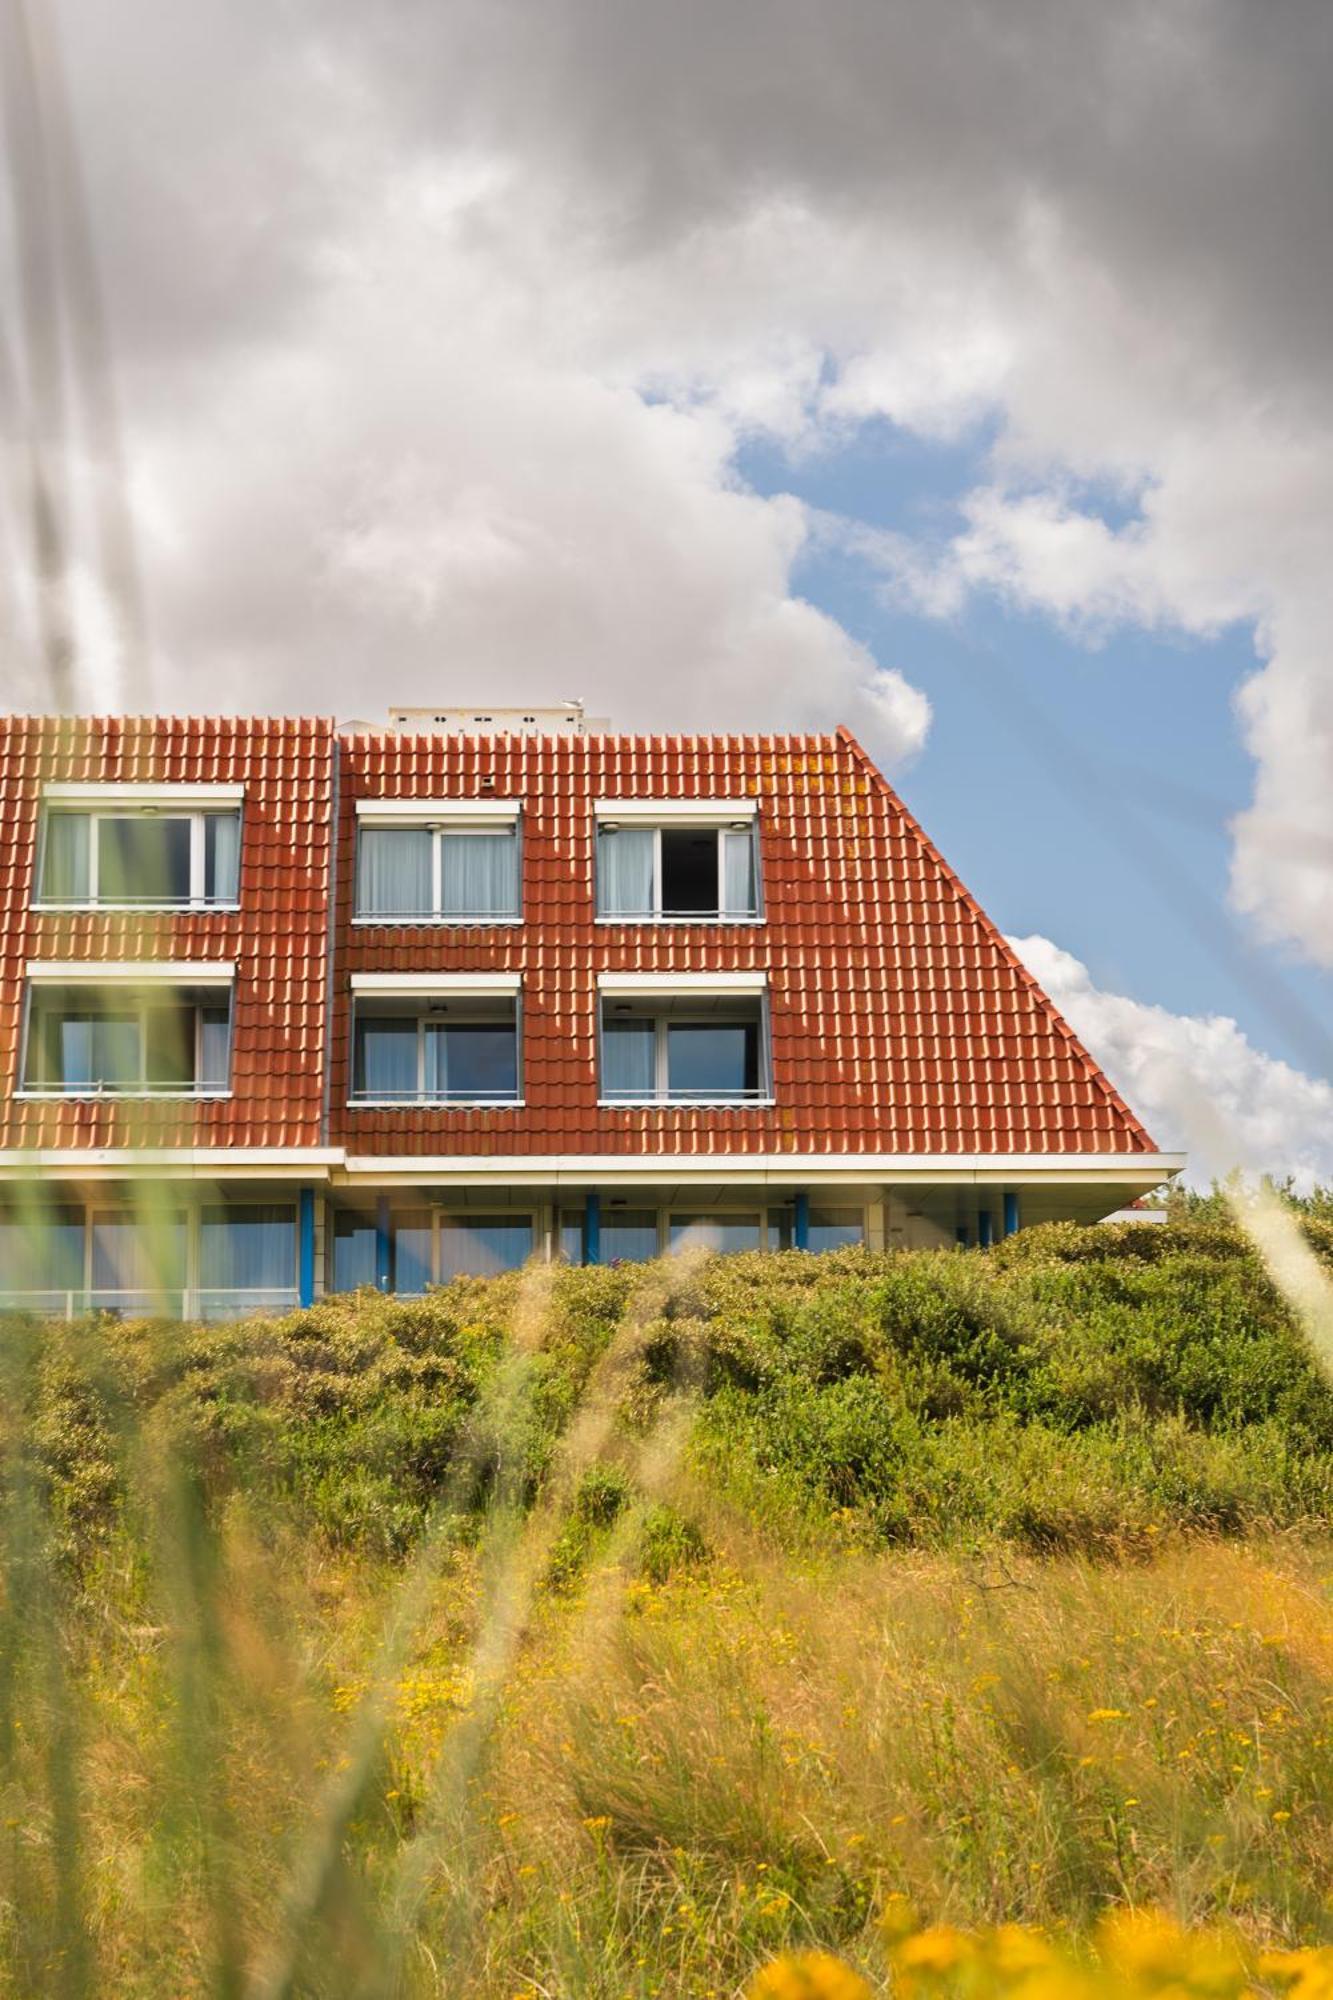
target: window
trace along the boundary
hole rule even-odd
[[[259,1306],[294,1303],[296,1294],[296,1214],[292,1204],[229,1203],[203,1207],[199,1223],[199,1265],[200,1309],[205,1312],[218,1305]]]
[[[151,1216],[115,1210],[92,1212],[90,1307],[135,1312],[151,1310],[181,1312],[186,1278],[188,1221],[184,1211],[171,1211]]]
[[[759,911],[756,829],[752,822],[726,826],[676,825],[649,826],[608,822],[599,824],[597,838],[597,913],[602,917],[625,919],[729,920],[757,918]]]
[[[761,1248],[761,1220],[759,1213],[718,1215],[674,1214],[670,1217],[668,1243],[672,1252],[698,1247],[717,1252],[738,1252]]]
[[[354,1009],[352,1102],[358,1104],[393,1103],[453,1104],[515,1103],[519,1098],[517,1001],[513,1000],[461,998],[413,1002],[409,997],[357,998]]]
[[[331,1289],[335,1292],[351,1291],[376,1284],[376,1225],[374,1215],[352,1211],[337,1211],[333,1217],[332,1268]]]
[[[115,988],[114,982],[91,991],[88,982],[68,987],[40,982],[30,988],[23,1089],[52,1095],[220,1095],[230,1088],[231,1028],[230,989],[214,986],[199,990]]]
[[[237,808],[214,811],[76,810],[48,807],[44,813],[39,872],[39,904],[59,906],[203,908],[235,905],[239,896],[240,814]]]
[[[516,823],[501,827],[361,826],[358,835],[355,914],[359,920],[396,921],[513,922],[519,917],[519,841]]]
[[[600,1256],[603,1263],[650,1261],[660,1254],[656,1211],[651,1209],[637,1210],[612,1206],[602,1212],[600,1227]]]
[[[68,1294],[82,1294],[85,1282],[85,1231],[83,1210],[35,1203],[31,1213],[0,1213],[0,1305],[28,1306],[37,1311],[64,1311]]]
[[[865,1214],[861,1208],[822,1208],[812,1207],[809,1214],[807,1237],[807,1248],[813,1252],[826,1252],[839,1248],[864,1244],[865,1238]]]
[[[603,997],[601,1030],[601,1098],[607,1102],[661,1102],[706,1103],[760,1101],[767,1097],[763,999],[755,997],[669,1000]]]
[[[439,1232],[439,1259],[440,1279],[445,1282],[456,1276],[496,1274],[521,1268],[533,1253],[533,1230],[530,1216],[490,1215],[441,1217]]]

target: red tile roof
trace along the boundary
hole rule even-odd
[[[854,739],[843,730],[833,737],[359,736],[343,744],[338,856],[331,1141],[362,1155],[1026,1154],[1151,1153],[1150,1137]],[[523,974],[525,1106],[511,1109],[348,1109],[349,977],[352,972],[514,970]],[[769,978],[774,1107],[599,1107],[594,1059],[597,973],[626,970],[762,969]],[[491,928],[351,927],[356,798],[519,798],[523,803],[523,925]],[[595,923],[593,801],[629,797],[757,800],[766,922],[755,925]]]
[[[326,1054],[327,920],[334,736],[330,722],[309,719],[0,717],[0,1146],[82,1147],[153,1146],[307,1147],[321,1144]],[[233,1096],[217,1101],[27,1101],[8,1098],[18,1065],[25,963],[30,960],[148,961],[155,958],[235,960]],[[31,909],[41,786],[44,782],[242,783],[244,787],[241,912],[140,914],[111,912],[45,913]]]

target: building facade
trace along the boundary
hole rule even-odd
[[[592,1261],[646,1257],[696,1239],[721,1248],[985,1243],[1023,1223],[1099,1217],[1157,1185],[1183,1163],[1155,1145],[851,735],[633,737],[521,717],[522,727],[464,732],[447,710],[386,731],[309,719],[0,719],[0,1297],[51,1312],[164,1303],[191,1316],[293,1305],[365,1284],[409,1295],[460,1272],[511,1268],[533,1256]]]

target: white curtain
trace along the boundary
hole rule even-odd
[[[218,813],[208,815],[205,822],[205,894],[209,900],[221,903],[236,902],[239,893],[240,817],[238,813]]]
[[[418,1089],[418,1025],[413,1018],[376,1018],[372,1016],[356,1022],[356,1087],[358,1093],[372,1099],[416,1098]]]
[[[92,1229],[92,1287],[95,1292],[122,1292],[148,1297],[161,1289],[178,1290],[184,1285],[186,1254],[186,1218],[182,1212],[163,1215],[94,1214]]]
[[[653,1097],[656,1093],[656,1030],[653,1021],[604,1022],[602,1040],[603,1074],[603,1094],[607,1097]]]
[[[754,847],[753,831],[747,829],[743,831],[724,831],[722,835],[723,847],[723,871],[724,913],[731,915],[748,916],[756,914]]]
[[[443,1282],[460,1275],[489,1275],[520,1268],[532,1254],[532,1229],[530,1221],[498,1216],[443,1222],[440,1231],[440,1276]]]
[[[518,915],[517,874],[517,835],[511,832],[502,834],[445,834],[442,838],[442,914],[449,916],[509,917]]]
[[[358,845],[356,914],[391,918],[433,915],[431,854],[432,834],[423,828],[366,828],[361,831]]]
[[[296,1212],[290,1204],[239,1204],[226,1207],[204,1208],[200,1222],[200,1282],[202,1290],[272,1292],[294,1291],[296,1279]]]
[[[42,895],[45,900],[55,902],[80,902],[89,899],[90,820],[86,815],[52,812],[47,814],[45,822],[42,871]]]
[[[600,831],[598,839],[598,914],[635,916],[652,914],[654,906],[654,833],[652,829],[620,829]]]
[[[230,1079],[231,1025],[229,1008],[210,1008],[201,1009],[199,1074],[197,1080],[199,1088],[226,1089]]]

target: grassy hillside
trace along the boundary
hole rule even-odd
[[[1152,1903],[1290,1944],[1330,1931],[1333,1833],[1333,1394],[1257,1263],[1225,1223],[1207,1217],[1169,1227],[1032,1231],[987,1254],[768,1256],[460,1283],[422,1303],[346,1298],[289,1318],[198,1330],[143,1323],[5,1329],[4,1597],[0,1607],[0,1993],[727,1994],[787,1945],[836,1948],[878,1983],[889,1965],[877,1914],[902,1894],[928,1919],[1091,1926],[1108,1905]]]

